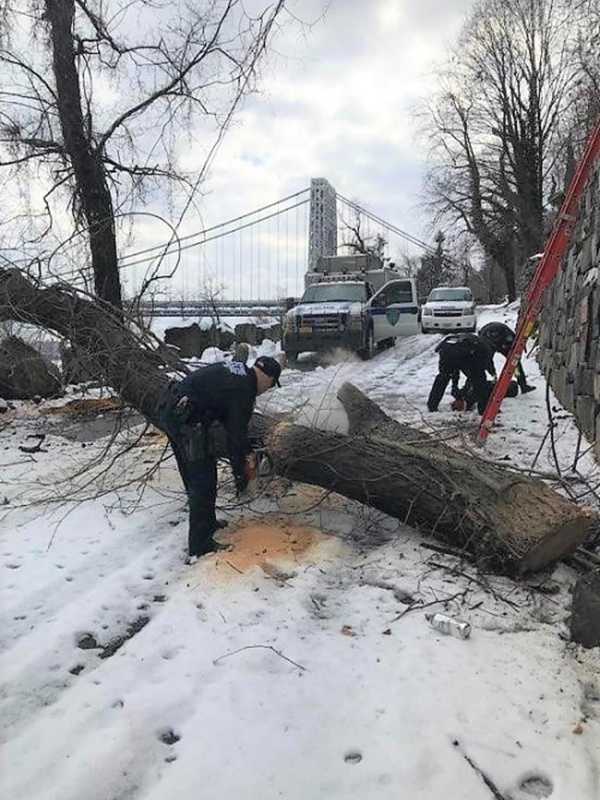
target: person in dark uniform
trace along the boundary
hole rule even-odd
[[[456,397],[459,392],[459,379],[461,371],[466,377],[473,397],[477,403],[479,414],[484,412],[489,394],[486,376],[486,371],[495,378],[496,374],[493,361],[493,351],[487,342],[476,335],[463,333],[446,336],[435,349],[439,354],[438,374],[435,379],[430,392],[427,403],[429,411],[436,411],[449,383],[452,382],[452,394]]]
[[[238,494],[244,491],[248,482],[246,472],[247,458],[252,452],[248,439],[248,426],[254,408],[256,397],[279,383],[281,367],[276,359],[262,356],[249,368],[241,362],[220,363],[200,368],[183,379],[170,384],[161,403],[159,414],[161,423],[168,436],[183,480],[189,503],[189,557],[199,556],[218,549],[219,545],[213,538],[214,532],[227,524],[217,520],[215,512],[217,489],[217,468],[215,450],[211,429],[214,423],[220,423],[226,431],[228,453]]]
[[[478,331],[478,335],[489,343],[496,353],[500,353],[507,358],[515,339],[515,334],[510,327],[503,323],[499,322],[490,322],[484,326]],[[526,376],[520,359],[514,374],[522,394],[533,391],[536,387],[527,383]]]
[[[454,400],[450,407],[455,411],[471,410],[477,402],[477,398],[469,381],[467,381],[464,386],[455,390],[453,388],[452,393]],[[511,380],[507,389],[506,397],[513,398],[517,396],[519,392],[517,381]],[[487,393],[486,404],[494,389],[495,385],[495,381],[486,380],[486,391]]]

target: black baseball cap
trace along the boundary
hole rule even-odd
[[[281,373],[281,364],[274,358],[266,356],[261,356],[254,362],[254,366],[258,368],[268,376],[274,379],[274,384],[280,388],[279,378]]]

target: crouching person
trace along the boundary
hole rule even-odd
[[[472,410],[475,405],[478,401],[471,384],[468,380],[462,388],[453,393],[454,400],[451,405],[452,410],[457,411]],[[506,397],[513,398],[517,396],[519,392],[518,382],[511,380],[507,389]],[[486,406],[495,386],[495,381],[486,380]]]
[[[496,378],[493,360],[493,352],[487,343],[474,334],[454,334],[444,338],[436,348],[439,356],[438,374],[433,383],[427,402],[428,409],[432,412],[437,410],[449,383],[452,382],[453,395],[457,394],[460,372],[466,377],[480,414],[484,411],[489,395],[486,376],[486,372]]]
[[[490,322],[482,327],[478,332],[479,336],[488,342],[495,352],[502,354],[507,359],[515,339],[515,334],[510,327],[503,323],[499,322]],[[522,395],[532,391],[537,387],[528,383],[520,358],[515,371],[515,377]]]
[[[243,492],[247,485],[246,466],[251,450],[248,439],[248,427],[257,396],[278,384],[282,366],[274,359],[269,357],[259,357],[251,368],[240,362],[220,363],[201,368],[179,381],[170,383],[160,404],[159,415],[162,426],[169,438],[185,488],[189,504],[189,534],[188,541],[190,557],[199,556],[218,549],[219,545],[213,538],[215,531],[227,524],[217,520],[215,509],[217,493],[217,463],[212,430],[214,424],[220,424],[226,431],[228,454],[238,494]]]

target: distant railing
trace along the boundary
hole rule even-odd
[[[250,301],[238,300],[221,300],[213,302],[198,300],[185,300],[169,301],[165,300],[145,301],[140,304],[143,313],[153,316],[199,316],[215,316],[215,311],[221,317],[252,316],[262,315],[269,316],[281,316],[286,310],[297,302],[294,298],[286,298],[281,300],[254,300]]]

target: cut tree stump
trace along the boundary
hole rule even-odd
[[[348,415],[350,426],[348,435],[330,433],[255,414],[251,424],[252,434],[263,438],[279,475],[323,487],[378,509],[435,537],[471,553],[483,567],[514,573],[537,570],[570,553],[584,541],[594,518],[592,512],[569,501],[542,482],[519,475],[468,452],[461,453],[428,434],[392,420],[377,405],[351,384],[345,383],[337,394]]]

